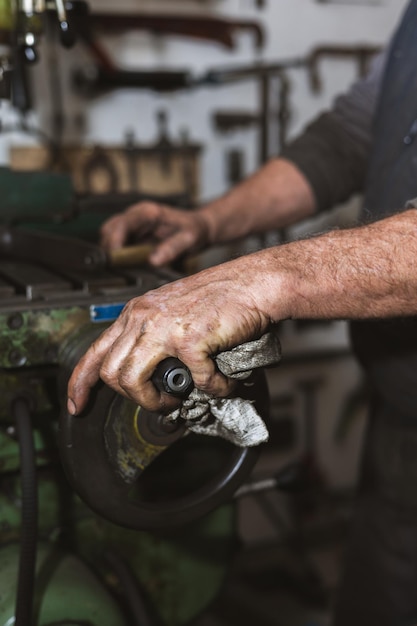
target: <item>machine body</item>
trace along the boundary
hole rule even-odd
[[[70,368],[92,341],[119,313],[127,300],[178,277],[172,271],[160,272],[144,267],[112,269],[103,265],[90,272],[82,267],[58,267],[53,253],[48,267],[46,249],[43,264],[20,259],[17,250],[10,257],[3,249],[0,267],[0,501],[0,588],[7,590],[0,604],[0,626],[6,626],[13,617],[21,522],[19,451],[12,408],[16,398],[24,398],[32,414],[38,486],[39,518],[35,597],[39,626],[56,621],[69,624],[86,622],[103,626],[131,624],[126,587],[114,571],[117,558],[128,568],[139,593],[143,593],[162,622],[168,626],[185,625],[211,601],[220,588],[236,546],[234,506],[230,496],[249,473],[259,452],[238,449],[216,438],[187,434],[182,425],[168,426],[163,416],[148,414],[103,386],[97,386],[86,417],[73,420],[64,411],[66,382]],[[268,393],[262,376],[249,389],[256,389],[261,413],[267,413]],[[73,595],[80,593],[81,602],[62,602],[62,579]],[[77,614],[68,609],[78,605]]]

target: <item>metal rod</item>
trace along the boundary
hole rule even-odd
[[[22,491],[21,529],[20,534],[20,550],[14,626],[33,626],[33,610],[38,532],[38,502],[35,447],[29,405],[26,398],[20,397],[15,400],[12,408],[17,430],[19,445]]]

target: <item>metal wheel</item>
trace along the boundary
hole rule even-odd
[[[239,448],[218,438],[195,435],[188,430],[185,422],[170,423],[164,415],[152,413],[127,400],[100,382],[93,391],[88,407],[81,416],[74,417],[63,411],[60,419],[59,445],[62,462],[69,482],[89,507],[109,521],[126,527],[145,530],[167,528],[190,522],[204,515],[232,497],[234,492],[248,476],[259,456],[260,448]],[[266,420],[269,402],[266,380],[262,372],[256,372],[239,387],[237,395],[253,400],[259,412]],[[62,357],[66,370],[70,371],[73,365],[97,335],[97,328],[88,328],[65,346]]]

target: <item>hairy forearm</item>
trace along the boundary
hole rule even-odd
[[[271,324],[289,318],[314,319],[378,318],[417,314],[417,270],[414,262],[417,254],[417,211],[413,209],[362,228],[336,231],[309,239],[267,249],[207,269],[131,300],[114,323],[100,336],[75,368],[68,385],[68,411],[73,414],[81,412],[87,403],[90,390],[100,379],[116,391],[149,410],[168,410],[173,399],[157,391],[151,380],[156,365],[167,356],[176,356],[188,366],[197,388],[219,397],[230,395],[233,389],[232,381],[218,371],[212,356],[263,334]]]
[[[259,292],[260,309],[274,322],[286,318],[347,319],[393,317],[417,313],[417,272],[415,262],[417,251],[417,211],[413,209],[360,228],[334,231],[309,239],[266,250],[258,254],[255,265],[263,284]]]
[[[262,168],[222,197],[200,209],[200,213],[207,223],[210,243],[224,243],[235,240],[250,234],[265,232],[272,229],[282,228],[312,215],[315,210],[315,200],[313,192],[307,180],[294,164],[282,158],[277,158],[270,161]]]

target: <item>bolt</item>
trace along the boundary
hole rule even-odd
[[[17,313],[10,315],[7,320],[7,324],[10,330],[17,330],[21,328],[23,324],[23,317],[20,313]]]
[[[21,353],[18,349],[13,349],[9,352],[8,359],[9,357],[9,362],[14,366],[21,366],[25,364],[27,359],[26,360],[26,356]]]

